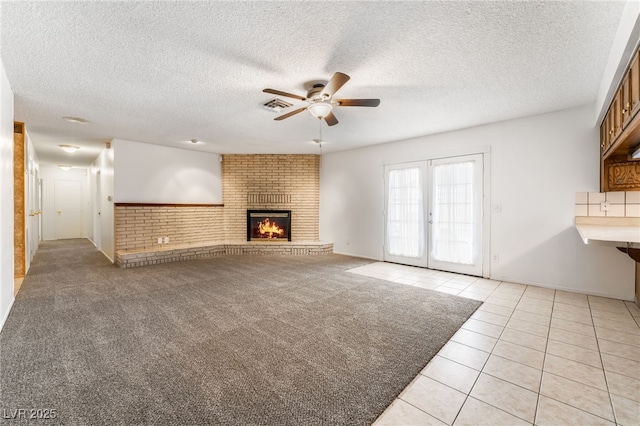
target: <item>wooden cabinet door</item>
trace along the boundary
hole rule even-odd
[[[613,119],[613,139],[610,144],[615,144],[615,140],[622,132],[622,107],[621,109],[622,101],[622,91],[620,87],[616,93],[616,94],[611,107],[611,112]]]
[[[640,52],[637,52],[632,62],[629,73],[630,93],[630,117],[633,118],[640,109]]]
[[[617,136],[616,131],[616,122],[617,124],[615,109],[615,101],[611,106],[609,112],[609,130],[608,135],[609,133],[608,147],[611,147],[614,143],[616,139]]]
[[[604,118],[602,124],[602,133],[603,137],[602,141],[603,147],[603,152],[604,150],[605,152],[609,145],[610,136],[609,131],[610,131],[609,120],[609,114],[608,111]]]
[[[600,127],[600,139],[601,157],[602,155],[603,157],[607,147],[607,129],[606,122],[607,118],[605,115],[605,118]]]
[[[626,128],[631,119],[631,107],[630,98],[631,78],[631,74],[629,70],[625,75],[621,84],[620,106],[621,110],[622,128]]]

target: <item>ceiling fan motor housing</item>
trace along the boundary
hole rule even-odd
[[[312,102],[320,102],[325,100],[329,98],[329,96],[325,95],[323,97],[322,93],[326,85],[322,84],[318,83],[319,84],[314,84],[312,88],[307,92],[307,100],[311,101]]]

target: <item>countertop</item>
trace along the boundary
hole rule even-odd
[[[640,218],[625,218],[603,217],[575,217],[575,226],[582,240],[586,244],[603,243],[614,243],[619,246],[640,248]]]

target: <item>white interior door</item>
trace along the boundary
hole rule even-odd
[[[83,204],[82,200],[83,196],[81,182],[76,180],[72,180],[56,179],[55,184],[54,192],[56,211],[56,239],[82,238],[82,233]]]
[[[42,186],[43,182],[38,173],[37,186],[37,208],[39,213],[37,217],[37,221],[38,235],[37,234],[38,244],[42,239],[42,217],[43,211],[42,213],[43,207]]]
[[[101,242],[102,227],[101,220],[102,201],[101,190],[101,172],[99,169],[96,173],[95,182],[95,188],[94,211],[93,234],[93,240],[95,245],[98,249],[102,249]]]
[[[30,156],[29,161],[30,174],[29,179],[29,198],[30,202],[29,207],[30,214],[28,218],[30,225],[30,246],[28,258],[29,262],[32,260],[38,248],[40,237],[40,225],[41,209],[40,200],[39,173],[32,158]]]
[[[473,275],[482,276],[483,270],[482,242],[483,210],[483,167],[482,154],[431,160],[429,167],[430,192],[429,229],[429,259],[428,264],[430,268]]]
[[[385,166],[386,205],[385,210],[386,222],[384,260],[404,264],[479,276],[483,276],[483,154],[477,154],[389,166]]]

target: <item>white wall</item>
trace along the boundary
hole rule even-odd
[[[42,180],[43,207],[42,222],[42,234],[43,240],[57,240],[56,225],[55,181],[59,179],[70,180],[81,182],[81,188],[86,188],[87,174],[87,170],[83,168],[73,168],[67,171],[61,170],[57,165],[49,164],[40,164],[40,172]],[[82,215],[83,219],[82,230],[82,237],[87,237],[89,225],[86,220],[87,202],[87,197],[86,190],[77,195],[82,198],[82,202],[83,210]]]
[[[94,213],[94,243],[113,263],[115,256],[114,204],[114,149],[112,144],[111,148],[104,149],[96,160],[95,165],[91,173],[95,173],[95,180],[90,180],[92,186],[89,189],[91,199],[95,200]],[[96,197],[96,186],[99,186],[99,197]]]
[[[13,143],[14,97],[3,65],[0,61],[0,330],[1,330],[9,313],[14,300],[14,205],[13,188],[14,184],[13,173]]]
[[[489,145],[491,161],[490,204],[502,204],[502,212],[491,213],[490,252],[486,255],[499,254],[499,263],[491,263],[490,278],[632,300],[634,285],[634,262],[613,247],[586,246],[580,240],[574,226],[574,194],[578,191],[599,191],[599,148],[598,133],[593,124],[593,105],[584,107],[403,141],[324,155],[321,166],[320,205],[320,240],[333,242],[335,252],[383,260],[384,223],[382,215],[384,207],[383,165],[479,152]]]
[[[221,204],[222,200],[221,167],[218,154],[209,153],[122,140],[114,140],[113,144],[115,156],[114,164],[115,170],[115,202],[148,203]]]

